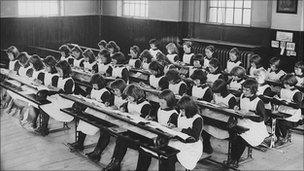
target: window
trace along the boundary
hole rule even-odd
[[[58,16],[59,14],[59,0],[19,0],[18,3],[18,12],[19,16],[30,17],[50,16]]]
[[[147,18],[148,16],[148,0],[123,0],[123,15],[125,16],[140,17]]]
[[[239,25],[250,25],[251,17],[251,0],[209,0],[209,5],[208,3],[209,10],[208,21],[214,23],[234,24]]]

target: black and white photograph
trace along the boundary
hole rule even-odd
[[[213,170],[228,171],[251,170],[304,170],[304,0],[0,0],[0,153],[0,170],[30,170],[147,171],[206,171]]]

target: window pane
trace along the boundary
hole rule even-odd
[[[124,4],[124,15],[130,15],[130,5],[128,4]]]
[[[219,0],[210,0],[210,7],[217,7],[218,1]]]
[[[242,8],[243,4],[243,0],[235,0],[235,8]]]
[[[141,17],[146,17],[148,16],[148,12],[147,5],[148,5],[147,0],[124,0],[123,3],[123,7],[124,15],[130,16]]]
[[[234,16],[234,24],[241,24],[242,20],[242,10],[240,9],[235,9]]]
[[[251,8],[251,0],[244,0],[244,8]]]
[[[226,1],[224,0],[220,0],[218,6],[219,7],[225,7],[226,3]]]
[[[212,22],[216,22],[217,20],[217,8],[210,8],[209,21]]]
[[[134,16],[135,13],[134,4],[130,4],[130,15],[133,16]]]
[[[243,24],[248,25],[250,25],[251,14],[251,10],[249,9],[244,9],[243,14]]]
[[[218,17],[217,22],[220,23],[224,23],[224,19],[225,9],[223,8],[219,8],[218,11]]]
[[[233,9],[226,9],[226,23],[228,23],[232,24],[233,22]]]
[[[226,7],[230,7],[233,8],[234,6],[234,0],[227,0],[226,5]]]
[[[33,0],[19,0],[18,3],[18,14],[21,16],[32,16],[30,17],[37,16],[50,16],[59,15],[59,1],[57,0],[43,0],[45,1],[39,0],[41,1]]]
[[[140,6],[141,8],[140,4],[135,4],[135,16],[140,16]]]

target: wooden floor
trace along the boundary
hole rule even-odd
[[[1,111],[1,170],[84,170],[101,170],[101,168],[96,164],[90,161],[76,153],[71,153],[65,145],[66,142],[73,142],[74,138],[74,134],[73,123],[68,123],[72,129],[65,131],[50,134],[46,137],[42,137],[29,132],[21,127],[16,120]],[[303,170],[303,135],[293,134],[292,137],[292,144],[286,147],[279,149],[273,149],[264,153],[253,149],[253,156],[254,160],[240,166],[240,170]],[[215,151],[211,158],[221,161],[226,159],[227,146],[228,142],[212,139],[212,143]],[[134,170],[136,166],[138,153],[133,150],[129,150],[122,163],[122,170]],[[103,153],[101,160],[100,159],[101,165],[106,165],[110,161],[112,153],[114,149],[115,139],[112,137],[110,144]],[[203,162],[203,164],[198,164],[195,170],[228,170],[207,162]],[[85,144],[91,144],[96,142],[98,136],[88,136],[86,140]],[[56,121],[51,120],[50,128],[57,128],[63,126]],[[157,170],[158,161],[153,159],[150,170]],[[185,170],[178,162],[176,165],[176,170]],[[85,152],[90,152],[94,148],[85,149]]]

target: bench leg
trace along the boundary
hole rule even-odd
[[[162,157],[159,157],[159,169],[157,170],[162,171],[175,171],[175,155],[174,157],[168,158],[167,159]]]
[[[53,133],[61,131],[69,130],[70,128],[69,126],[68,128],[67,122],[64,122],[63,125],[63,127],[61,128],[50,130],[49,133]]]

